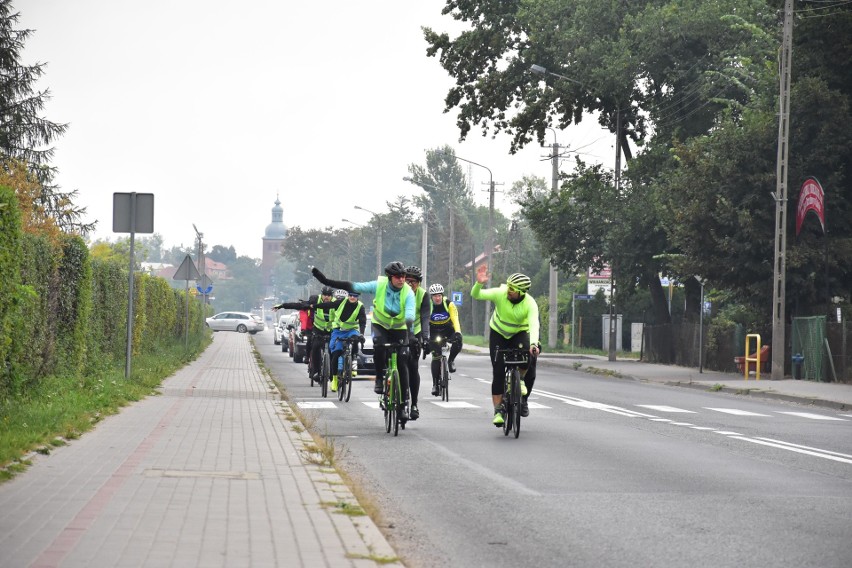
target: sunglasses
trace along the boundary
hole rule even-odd
[[[508,284],[508,290],[511,292],[521,292],[521,290],[515,286],[511,284]]]

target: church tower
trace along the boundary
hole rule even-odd
[[[283,222],[283,209],[280,201],[276,195],[275,205],[272,209],[272,222],[266,227],[265,234],[263,238],[263,247],[261,268],[262,272],[262,279],[266,297],[274,295],[276,291],[276,283],[272,281],[274,268],[277,263],[281,258],[283,248],[284,240],[287,234],[287,230]]]

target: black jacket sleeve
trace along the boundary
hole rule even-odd
[[[297,302],[287,302],[283,303],[273,306],[274,309],[290,309],[305,310],[310,309],[310,305],[307,302],[301,301]]]
[[[359,313],[358,319],[359,325],[359,333],[363,336],[365,331],[366,325],[366,307],[362,306],[362,308]]]
[[[317,268],[313,267],[311,271],[313,275],[317,280],[325,285],[330,286],[334,288],[346,290],[348,292],[354,291],[352,281],[333,280],[328,278]]]

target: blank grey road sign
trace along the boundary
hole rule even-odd
[[[154,194],[148,193],[113,193],[113,232],[120,233],[154,233]],[[133,202],[135,195],[135,226],[132,222]]]

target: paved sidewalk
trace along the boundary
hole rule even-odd
[[[374,567],[397,556],[369,517],[344,514],[343,509],[356,510],[359,504],[333,469],[310,463],[312,438],[299,428],[294,413],[256,363],[247,334],[217,333],[211,346],[197,360],[163,382],[162,396],[151,396],[104,420],[92,431],[47,456],[37,456],[28,470],[0,487],[0,567],[209,567]]]
[[[760,380],[756,379],[753,372],[747,381],[743,375],[706,370],[700,373],[698,368],[648,363],[632,359],[621,359],[610,362],[607,357],[590,355],[549,354],[544,352],[539,359],[538,365],[565,367],[605,376],[666,384],[676,386],[727,392],[738,394],[786,400],[816,406],[844,410],[852,408],[852,384],[789,379],[771,380],[768,373],[762,374]],[[464,346],[467,351],[488,354],[487,348]]]

